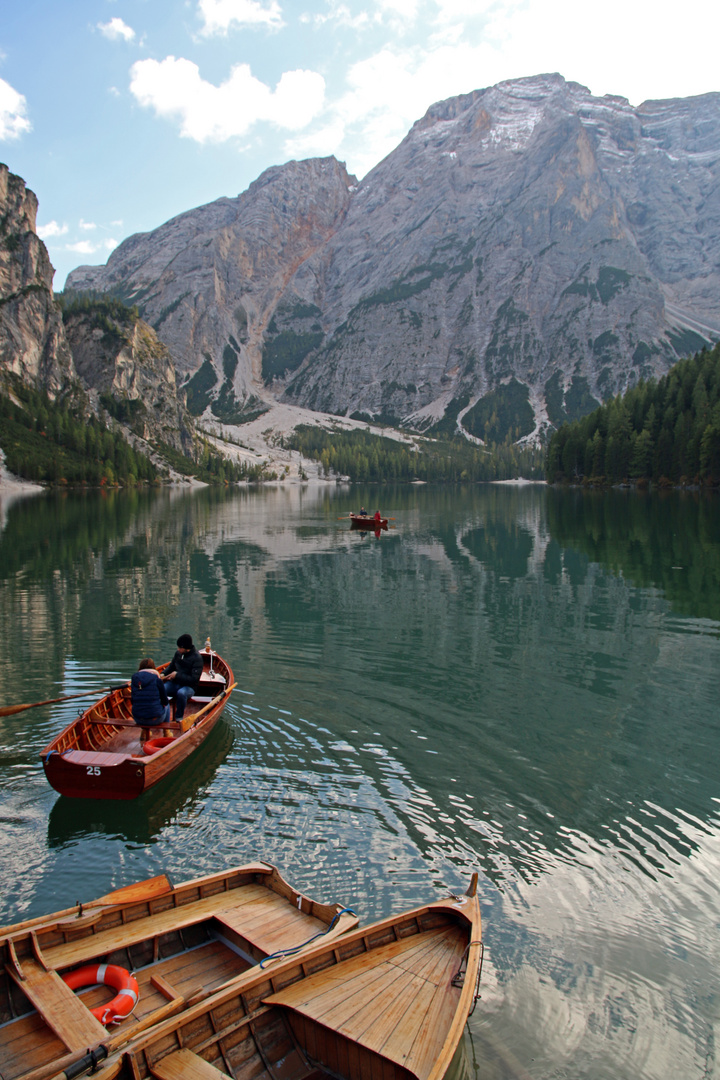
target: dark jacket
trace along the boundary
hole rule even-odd
[[[192,686],[196,691],[203,669],[203,661],[196,647],[191,652],[184,654],[177,650],[169,666],[163,671],[166,676],[176,671],[174,682],[177,687]]]
[[[138,722],[143,722],[160,717],[168,703],[168,699],[164,684],[154,669],[143,669],[135,673],[131,679],[131,700],[133,719]]]

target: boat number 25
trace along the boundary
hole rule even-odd
[[[87,775],[92,776],[101,776],[101,768],[98,766],[87,766]]]

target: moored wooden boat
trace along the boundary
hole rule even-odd
[[[144,751],[140,741],[141,728],[133,722],[129,686],[115,689],[95,703],[67,726],[41,753],[46,776],[53,788],[64,795],[77,798],[108,799],[134,799],[175,769],[199,746],[216,724],[235,684],[231,667],[215,652],[207,648],[201,652],[204,667],[197,692],[188,702],[181,722],[173,721],[163,727],[169,730],[170,736],[154,740]]]
[[[350,514],[351,528],[365,529],[369,530],[380,529],[387,531],[388,527],[388,518],[380,518],[379,520],[371,516],[358,515]]]
[[[0,929],[0,1074],[4,1080],[39,1080],[56,1074],[91,1048],[111,1043],[115,1049],[161,1019],[185,1007],[190,1000],[209,996],[225,983],[256,970],[256,965],[274,955],[297,954],[319,935],[329,942],[358,924],[355,914],[337,904],[316,903],[293,889],[272,865],[254,863],[174,886],[165,875],[127,887],[75,908]],[[63,980],[98,964],[116,965],[135,977],[140,994],[132,1014],[109,1034],[90,1010],[107,1004],[114,993],[99,984],[77,997]]]
[[[477,995],[482,953],[480,916],[475,874],[468,893],[410,911],[346,934],[331,944],[311,945],[301,956],[240,978],[210,998],[157,1025],[127,1046],[124,1053],[108,1060],[96,1080],[220,1080],[223,1075],[242,1080],[441,1080],[448,1068]]]

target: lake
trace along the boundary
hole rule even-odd
[[[0,701],[4,706],[93,690],[127,678],[145,654],[166,661],[183,631],[211,644],[233,667],[238,687],[213,735],[179,771],[133,803],[73,801],[58,796],[45,781],[38,752],[90,699],[32,709],[0,720],[0,921],[6,923],[68,906],[163,871],[176,882],[258,858],[277,864],[290,881],[317,899],[342,901],[367,921],[465,889],[479,870],[485,951],[481,996],[465,1034],[459,1070],[480,1080],[568,1078],[623,1080],[720,1077],[714,1033],[720,1022],[720,716],[720,498],[694,493],[581,492],[522,486],[353,488],[326,486],[46,494],[0,504],[0,612],[5,635]],[[351,530],[347,515],[362,503],[392,519],[380,537]]]

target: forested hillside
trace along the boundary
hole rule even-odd
[[[680,362],[659,380],[643,381],[623,395],[619,395],[577,422],[563,425],[552,437],[548,449],[546,472],[548,482],[566,481],[595,483],[652,482],[661,486],[690,484],[720,486],[720,344],[710,350],[705,349],[691,358]]]

